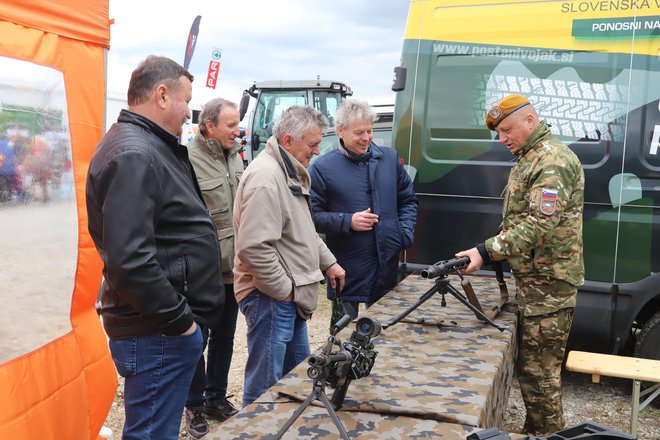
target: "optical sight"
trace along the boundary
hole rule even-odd
[[[382,327],[380,322],[368,317],[363,317],[357,320],[356,327],[356,331],[360,334],[367,337],[372,338],[376,337],[381,333]]]

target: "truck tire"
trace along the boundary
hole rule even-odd
[[[660,360],[660,312],[657,312],[646,322],[637,337],[634,352],[635,357],[645,358],[649,359]],[[650,382],[642,382],[642,390],[654,384]],[[654,399],[652,405],[656,407],[660,407],[660,399]]]

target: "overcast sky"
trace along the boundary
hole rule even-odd
[[[394,67],[400,63],[403,34],[409,1],[405,0],[337,0],[327,1],[305,0],[190,0],[177,3],[173,8],[169,2],[150,0],[110,0],[110,18],[116,21],[111,27],[111,46],[108,56],[108,96],[125,96],[130,75],[135,66],[149,54],[165,55],[183,64],[186,41],[192,23],[197,14],[202,16],[197,44],[189,70],[196,77],[193,86],[193,103],[201,104],[218,95],[238,103],[243,90],[257,80],[290,80],[322,78],[344,81],[353,89],[355,96],[375,104],[393,103],[395,98],[391,88]],[[218,84],[215,90],[204,86],[213,48],[223,50]]]

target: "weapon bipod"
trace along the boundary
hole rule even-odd
[[[488,318],[484,313],[469,302],[467,298],[454,288],[449,281],[449,277],[447,275],[435,278],[435,285],[422,295],[417,302],[399,315],[392,321],[382,325],[383,329],[387,328],[399,322],[429,299],[436,293],[442,294],[442,306],[446,306],[445,294],[449,293],[471,310],[472,310],[476,317],[503,332],[507,329],[504,325],[497,323]]]
[[[302,402],[300,406],[288,420],[275,436],[275,439],[279,440],[308,406],[315,400],[319,400],[323,403],[339,432],[343,440],[350,440],[350,437],[339,419],[335,411],[325,393],[325,378],[316,378],[314,382],[312,393]]]

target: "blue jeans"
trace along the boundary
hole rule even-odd
[[[139,439],[143,440],[178,439],[180,424],[187,393],[191,382],[194,370],[202,350],[202,333],[199,327],[193,334],[186,336],[166,336],[158,334],[133,338],[110,340],[109,345],[112,357],[119,374],[125,378],[124,395],[124,402],[126,419],[123,430],[122,438],[126,440]]]
[[[196,367],[185,406],[190,409],[201,409],[205,400],[212,400],[221,401],[225,400],[228,384],[228,377],[233,351],[233,344],[238,310],[238,306],[234,296],[233,284],[225,284],[225,301],[222,316],[218,325],[214,330],[203,329],[204,347],[208,340],[208,363],[202,354]]]
[[[278,301],[256,289],[239,302],[239,308],[245,316],[247,327],[248,358],[245,370],[243,397],[243,407],[253,402],[271,386],[309,356],[310,350],[306,321],[297,315],[295,303],[288,301]]]

